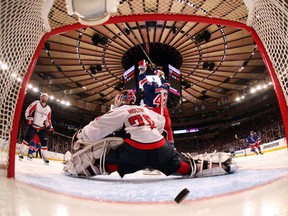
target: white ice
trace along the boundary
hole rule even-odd
[[[167,177],[163,175],[147,176],[142,171],[126,176],[122,179],[116,174],[85,179],[71,177],[62,175],[63,163],[51,161],[49,166],[43,164],[43,160],[37,159],[19,161],[16,155],[16,180],[9,180],[4,177],[0,178],[0,216],[21,215],[40,215],[59,215],[63,216],[78,215],[169,215],[235,215],[253,216],[258,215],[288,215],[288,158],[287,149],[279,151],[257,156],[252,156],[235,159],[240,168],[236,173],[223,176],[203,178],[193,178]],[[180,204],[173,202],[174,198],[184,187],[191,191],[188,197]]]

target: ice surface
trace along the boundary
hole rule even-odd
[[[288,176],[288,158],[287,149],[258,156],[252,156],[235,159],[240,168],[236,173],[222,176],[202,178],[193,178],[167,177],[163,175],[148,176],[144,175],[142,171],[126,176],[122,179],[116,174],[108,176],[101,176],[88,179],[78,178],[62,175],[63,164],[59,162],[51,161],[49,166],[43,164],[43,161],[39,159],[33,159],[33,161],[27,161],[26,157],[23,161],[19,162],[16,156],[16,180],[47,190],[66,195],[88,199],[112,202],[137,203],[164,203],[173,201],[175,197],[184,187],[191,191],[186,200],[196,200],[224,195],[254,188]]]

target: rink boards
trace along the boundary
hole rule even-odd
[[[276,151],[279,150],[287,148],[287,143],[286,138],[280,138],[282,139],[275,140],[275,141],[263,144],[260,145],[261,149],[263,153],[268,152]],[[241,157],[255,155],[255,153],[253,152],[251,152],[250,148],[245,148],[247,149],[239,150],[234,152],[235,157]]]
[[[286,138],[280,138],[282,139],[275,140],[275,141],[259,145],[261,146],[261,150],[265,153],[265,152],[269,152],[283,149],[287,148],[287,143]],[[48,157],[50,160],[63,161],[65,160],[65,155],[60,153],[57,153],[49,151],[47,153]],[[245,148],[247,149],[239,150],[234,152],[236,158],[237,157],[241,157],[255,155],[255,153],[253,152],[251,152],[250,148]],[[18,154],[21,145],[18,143],[17,142],[16,153]]]

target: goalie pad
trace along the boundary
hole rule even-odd
[[[65,153],[66,159],[64,169],[64,174],[67,174],[77,176],[83,176],[87,177],[96,175],[107,174],[105,168],[105,158],[111,149],[114,150],[118,148],[124,141],[121,137],[108,137],[94,143],[86,143],[82,142],[86,147],[78,151],[71,156],[70,152]]]
[[[222,175],[235,172],[239,168],[233,160],[232,161],[233,155],[229,153],[219,152],[214,151],[213,153],[208,153],[196,155],[193,155],[189,153],[181,153],[185,158],[185,159],[189,161],[191,168],[191,175],[189,176],[198,177],[206,177],[213,176]]]

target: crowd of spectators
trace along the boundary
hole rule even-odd
[[[283,124],[280,113],[273,110],[260,113],[253,117],[244,118],[234,125],[230,124],[217,125],[217,130],[213,129],[211,133],[196,133],[177,135],[175,137],[175,144],[178,151],[203,153],[208,152],[212,152],[215,150],[220,151],[231,152],[242,149],[247,148],[248,144],[246,143],[245,138],[249,135],[250,131],[256,132],[261,139],[262,143],[270,142],[285,136]]]
[[[252,129],[254,131],[260,136],[263,144],[264,143],[270,142],[285,136],[281,115],[277,107],[272,109],[262,109],[255,113],[248,112],[237,117],[239,118],[231,117],[227,119],[212,121],[208,123],[204,122],[204,126],[199,128],[201,130],[197,133],[175,134],[174,136],[176,148],[180,152],[195,152],[199,153],[212,152],[215,150],[220,151],[232,152],[240,149],[247,148],[247,144],[245,139],[249,134]],[[59,153],[64,153],[70,149],[71,138],[76,128],[71,122],[67,122],[61,121],[55,117],[53,123],[55,130],[54,134],[50,135],[49,139],[48,150]],[[19,129],[18,142],[21,143],[26,129],[26,125],[25,120],[22,120]],[[185,119],[189,121],[192,119],[202,119],[198,116],[193,118]],[[236,134],[239,139],[234,138]],[[213,113],[211,117],[217,115]]]

